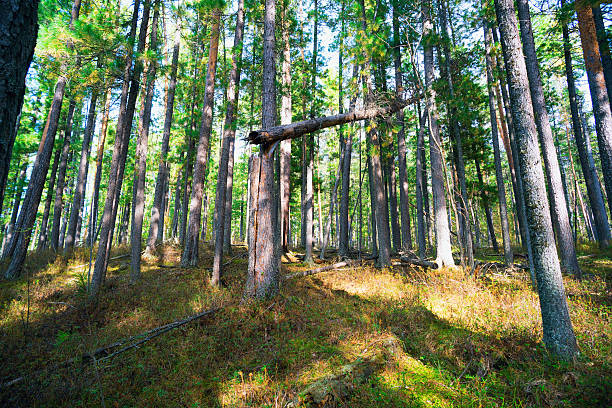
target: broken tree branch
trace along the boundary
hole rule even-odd
[[[300,277],[304,277],[323,272],[337,269],[345,267],[353,266],[361,264],[363,262],[360,260],[348,260],[345,261],[321,267],[300,272],[297,272],[292,274],[286,275],[284,279],[287,280]]]
[[[297,138],[310,133],[326,128],[352,122],[371,119],[377,117],[390,115],[397,112],[420,97],[416,96],[408,100],[395,100],[386,106],[368,106],[363,109],[341,114],[322,117],[269,128],[252,131],[247,135],[247,141],[253,144],[269,144],[283,140]]]

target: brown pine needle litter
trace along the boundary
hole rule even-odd
[[[378,270],[369,263],[340,265],[337,259],[316,267],[339,266],[300,278],[310,267],[297,263],[283,263],[283,275],[296,278],[284,281],[280,296],[269,301],[241,303],[247,259],[245,247],[235,247],[222,279],[223,287],[215,290],[208,283],[213,252],[202,246],[200,266],[190,269],[170,267],[179,263],[180,248],[167,244],[143,264],[142,280],[130,286],[125,247],[116,250],[99,303],[89,304],[85,290],[86,269],[71,267],[87,263],[88,250],[78,249],[69,259],[59,258],[48,265],[49,256],[29,256],[29,310],[26,278],[0,284],[0,383],[23,379],[0,389],[0,406],[100,406],[103,400],[105,406],[270,407],[302,406],[397,407],[548,406],[612,406],[612,346],[612,260],[611,253],[584,247],[579,260],[587,276],[582,282],[565,278],[572,319],[582,354],[576,363],[561,363],[549,357],[541,344],[541,325],[537,294],[531,289],[527,271],[489,268],[476,279],[458,270],[433,270],[399,262],[392,269]],[[171,328],[174,324],[208,309],[217,311]],[[111,345],[103,354],[94,354],[97,365],[81,357]]]

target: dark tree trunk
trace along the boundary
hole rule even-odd
[[[393,158],[395,154],[392,142],[389,146],[391,150],[391,157],[387,157],[387,167],[386,165],[387,173],[387,187],[391,228],[393,248],[395,252],[399,252],[402,248],[401,235],[399,220],[399,215],[397,205],[397,190],[395,166]]]
[[[240,72],[242,61],[242,44],[244,28],[244,0],[239,0],[230,75],[227,91],[227,106],[222,145],[220,153],[219,166],[215,204],[214,223],[216,230],[214,236],[215,241],[213,267],[211,284],[218,286],[222,271],[226,217],[228,221],[231,217],[231,211],[227,211],[227,203],[231,201],[231,192],[228,188],[229,179],[233,179],[233,148],[237,122],[237,112],[239,96]],[[232,171],[230,176],[230,159],[232,163]]]
[[[165,206],[163,205],[164,195],[168,184],[169,174],[169,164],[167,160],[169,149],[169,141],[172,125],[175,93],[177,82],[177,74],[180,42],[178,37],[174,44],[171,69],[166,97],[165,116],[159,167],[157,175],[153,206],[151,212],[151,216],[148,241],[147,246],[147,251],[151,252],[155,249],[158,240],[163,242],[164,212]]]
[[[202,211],[202,201],[209,148],[210,138],[212,127],[215,80],[220,28],[220,23],[221,9],[215,8],[212,14],[213,25],[211,35],[208,62],[208,66],[203,107],[199,136],[199,141],[196,153],[196,159],[194,167],[193,180],[189,209],[189,221],[185,238],[185,246],[180,263],[184,266],[196,266],[198,261],[199,242]]]
[[[21,271],[25,259],[36,217],[50,162],[58,126],[66,85],[68,80],[66,76],[61,74],[56,84],[52,103],[39,146],[38,152],[30,176],[30,180],[21,211],[16,223],[15,230],[16,231],[3,254],[3,259],[11,259],[10,263],[5,272],[5,277],[9,279],[17,277]],[[74,29],[74,21],[78,19],[81,1],[75,0],[72,9],[69,28]],[[67,62],[63,62],[59,72],[67,72]],[[68,48],[73,49],[73,43],[68,40]],[[9,130],[12,134],[14,124],[11,122]]]
[[[438,114],[435,102],[435,92],[432,86],[434,80],[433,51],[430,40],[426,40],[424,51],[425,81],[427,96],[427,106],[426,111],[429,115],[430,127],[430,152],[434,214],[434,219],[436,243],[436,264],[440,267],[451,266],[455,265],[452,255],[450,232],[444,187],[444,171],[442,159],[442,148],[438,122]],[[422,5],[423,27],[423,37],[429,39],[431,33],[432,24],[430,14],[431,4],[425,1]]]
[[[534,112],[540,143],[542,150],[551,200],[552,218],[558,232],[557,240],[559,245],[561,264],[565,270],[579,278],[581,277],[581,271],[578,265],[566,199],[564,195],[564,191],[559,162],[549,120],[539,69],[531,23],[528,0],[517,0],[517,4],[521,35]]]
[[[590,3],[580,0],[575,3],[585,64],[593,108],[593,113],[595,118],[597,138],[602,169],[609,210],[612,215],[612,116],[600,54]]]
[[[578,350],[569,314],[564,290],[559,261],[557,256],[546,194],[545,181],[539,152],[537,132],[533,113],[526,68],[517,27],[518,24],[512,0],[496,0],[495,4],[506,65],[515,132],[520,153],[519,157],[531,242],[533,246],[533,257],[542,314],[544,342],[551,352],[563,358],[571,359],[577,354]]]
[[[148,149],[148,141],[157,65],[157,61],[154,57],[150,62],[145,77],[145,81],[141,98],[143,105],[140,112],[134,171],[132,203],[131,242],[130,282],[134,284],[140,277],[142,241],[142,233],[145,205],[145,188],[146,164]],[[155,4],[148,50],[157,53],[157,36],[159,12],[160,5],[157,0]]]
[[[492,212],[489,205],[489,200],[485,193],[481,192],[480,196],[481,196],[482,203],[485,213],[486,220],[488,233],[491,240],[492,246],[494,251],[498,253],[499,249],[492,218]],[[479,163],[479,160],[475,160],[475,164],[477,172],[477,176],[480,188],[484,187],[484,182],[481,167]],[[476,218],[475,221],[476,225],[478,225],[478,221]]]
[[[16,135],[16,123],[22,108],[25,91],[25,78],[32,60],[38,32],[38,10],[39,0],[0,0],[0,32],[3,38],[0,47],[0,212],[1,212],[4,199],[4,194],[7,182],[12,151]]]
[[[23,193],[23,188],[25,184],[26,172],[28,165],[27,159],[26,161],[21,167],[20,173],[15,186],[16,188],[13,201],[11,217],[8,225],[6,230],[6,234],[3,240],[3,247],[5,246],[8,241],[9,243],[14,232],[15,225],[21,204]]]
[[[83,137],[81,153],[77,176],[72,208],[69,223],[65,240],[65,249],[70,250],[75,244],[75,240],[80,211],[82,207],[81,205],[85,190],[87,180],[86,179],[91,139],[94,131],[98,90],[93,88],[90,101],[85,131]]]
[[[277,200],[274,176],[274,165],[273,146],[263,145],[258,156],[252,156],[252,164],[250,168],[251,187],[250,192],[251,207],[249,243],[249,259],[245,292],[245,297],[267,298],[276,295],[279,289],[280,273],[280,245],[277,226]],[[262,127],[267,128],[276,125],[276,99],[275,78],[276,74],[275,35],[275,25],[276,7],[275,0],[266,0],[264,15],[263,61],[262,100]]]
[[[138,58],[132,71],[133,50],[129,47],[127,55],[123,76],[122,92],[120,98],[119,115],[116,128],[115,140],[108,179],[107,192],[100,228],[100,238],[90,288],[90,296],[96,297],[104,280],[113,239],[118,206],[118,199],[121,192],[126,159],[127,155],[135,105],[140,81],[140,75],[142,71],[142,63]],[[150,9],[150,0],[145,0],[138,42],[137,52],[141,55],[144,50],[147,29]],[[131,44],[135,37],[140,0],[135,0],[129,35],[128,38]]]

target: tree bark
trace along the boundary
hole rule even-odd
[[[546,194],[545,181],[540,158],[537,133],[533,111],[525,62],[523,58],[514,7],[512,0],[494,0],[504,52],[516,138],[519,149],[519,161],[523,182],[529,232],[533,249],[533,257],[542,314],[544,342],[551,352],[565,359],[571,359],[577,354],[578,350],[569,314],[564,290],[559,261],[557,256]]]
[[[278,294],[280,277],[280,243],[277,234],[277,200],[274,176],[274,158],[273,153],[275,145],[263,145],[258,156],[252,156],[252,164],[250,170],[251,187],[250,192],[251,207],[249,243],[249,258],[245,293],[245,297],[256,298],[267,298]],[[262,90],[262,127],[267,128],[274,126],[276,121],[276,95],[275,78],[276,74],[275,33],[276,0],[266,0],[264,15],[263,61]]]
[[[3,259],[11,259],[5,273],[5,278],[12,279],[19,275],[25,259],[38,209],[46,176],[48,171],[59,120],[65,90],[68,79],[65,74],[67,67],[67,61],[63,61],[60,69],[61,73],[56,84],[53,98],[35,161],[30,176],[30,180],[21,211],[15,227],[16,234],[12,237],[11,241],[3,254]],[[81,0],[75,0],[72,8],[69,29],[74,29],[74,22],[79,16]],[[68,48],[73,49],[72,40],[68,40]],[[11,123],[10,132],[15,123]]]
[[[220,155],[215,204],[214,223],[216,230],[214,236],[215,241],[213,267],[211,284],[218,287],[222,271],[226,218],[231,218],[231,211],[226,213],[227,209],[227,203],[231,193],[228,189],[229,177],[233,178],[233,169],[231,177],[229,170],[231,156],[233,166],[233,147],[237,123],[237,114],[239,97],[240,73],[242,62],[242,44],[244,29],[244,0],[239,0],[230,74],[227,90],[227,107],[222,144]]]
[[[417,241],[418,253],[420,258],[425,258],[427,247],[426,234],[427,226],[425,220],[424,199],[427,194],[426,183],[426,174],[424,171],[424,154],[420,154],[425,151],[424,141],[426,114],[427,116],[427,107],[425,113],[419,117],[418,112],[417,111],[417,116],[419,119],[419,126],[417,132],[416,163],[416,188],[415,195],[417,214]]]
[[[11,156],[16,134],[14,130],[22,107],[25,91],[25,78],[32,60],[38,32],[38,10],[39,0],[0,0],[0,32],[3,38],[0,48],[0,212],[1,212],[4,199],[4,194],[8,178]]]
[[[147,245],[147,251],[152,252],[154,251],[158,241],[163,241],[163,222],[165,206],[163,205],[164,195],[168,184],[169,174],[169,164],[167,160],[169,149],[169,142],[172,126],[175,94],[177,82],[178,61],[180,50],[180,39],[177,31],[177,38],[174,43],[170,75],[168,83],[166,98],[165,116],[159,167],[157,175],[155,191],[150,223],[149,234]]]
[[[212,127],[214,96],[215,80],[219,39],[221,9],[215,8],[212,14],[212,19],[213,23],[212,27],[210,43],[203,109],[199,135],[199,141],[196,153],[196,159],[194,168],[192,189],[189,207],[189,221],[185,239],[185,245],[181,260],[182,266],[196,266],[198,261],[199,243],[199,236],[202,211],[202,201],[207,163],[210,138]]]
[[[594,4],[592,7],[593,16],[596,29],[597,38],[600,50],[602,66],[603,66],[603,71],[606,84],[606,88],[608,95],[612,95],[612,58],[611,54],[605,26],[603,20],[602,12],[599,4]]]
[[[557,240],[559,245],[561,264],[565,270],[579,278],[581,277],[581,271],[578,265],[573,237],[561,175],[559,162],[549,121],[536,52],[531,22],[528,0],[517,0],[517,4],[521,35],[535,119],[543,155],[551,201],[552,219],[558,233]]]
[[[604,181],[610,214],[612,214],[612,115],[606,85],[599,47],[590,3],[585,0],[578,0],[574,4],[578,18],[578,23],[585,64],[593,108],[593,113],[595,118],[597,138]]]
[[[431,43],[431,32],[432,24],[430,14],[431,4],[427,1],[422,4],[422,19],[424,43],[425,82],[427,97],[427,112],[429,116],[430,126],[430,152],[434,214],[434,221],[436,241],[436,263],[440,268],[455,265],[452,255],[450,233],[444,188],[444,170],[442,160],[442,148],[438,122],[438,114],[435,102],[435,91],[432,85],[434,80],[433,49]]]
[[[289,251],[290,202],[291,144],[291,140],[283,140],[280,145],[280,194],[281,212],[280,216],[281,228],[281,244],[284,254]],[[282,80],[281,113],[281,125],[292,123],[291,75],[291,53],[289,37],[289,28],[287,12],[288,4],[284,0],[281,13],[282,20],[281,22],[283,54],[281,82]]]

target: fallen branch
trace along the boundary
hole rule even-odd
[[[433,269],[437,269],[438,265],[434,262],[429,261],[418,258],[415,258],[403,256],[399,258],[403,264],[408,264],[421,267]]]
[[[361,261],[355,260],[348,260],[326,266],[295,273],[291,274],[285,276],[284,279],[287,280],[300,277],[304,277],[323,272],[337,269],[345,267],[350,266],[361,264]]]
[[[322,117],[269,128],[252,131],[248,134],[247,139],[251,144],[270,144],[282,140],[291,139],[326,128],[356,121],[371,119],[376,117],[390,115],[402,109],[409,104],[418,98],[411,98],[413,99],[400,101],[393,101],[386,107],[370,106],[364,109],[352,111],[347,113]]]
[[[209,309],[195,315],[155,328],[143,333],[123,339],[97,349],[91,352],[87,352],[77,357],[72,358],[34,372],[27,376],[24,375],[4,383],[0,383],[0,389],[9,387],[18,383],[22,382],[25,378],[29,378],[47,371],[51,371],[79,362],[85,363],[90,361],[97,362],[108,359],[129,350],[137,347],[164,333],[198,319],[213,314],[223,307],[218,307]],[[125,344],[125,346],[113,352],[112,350]]]

